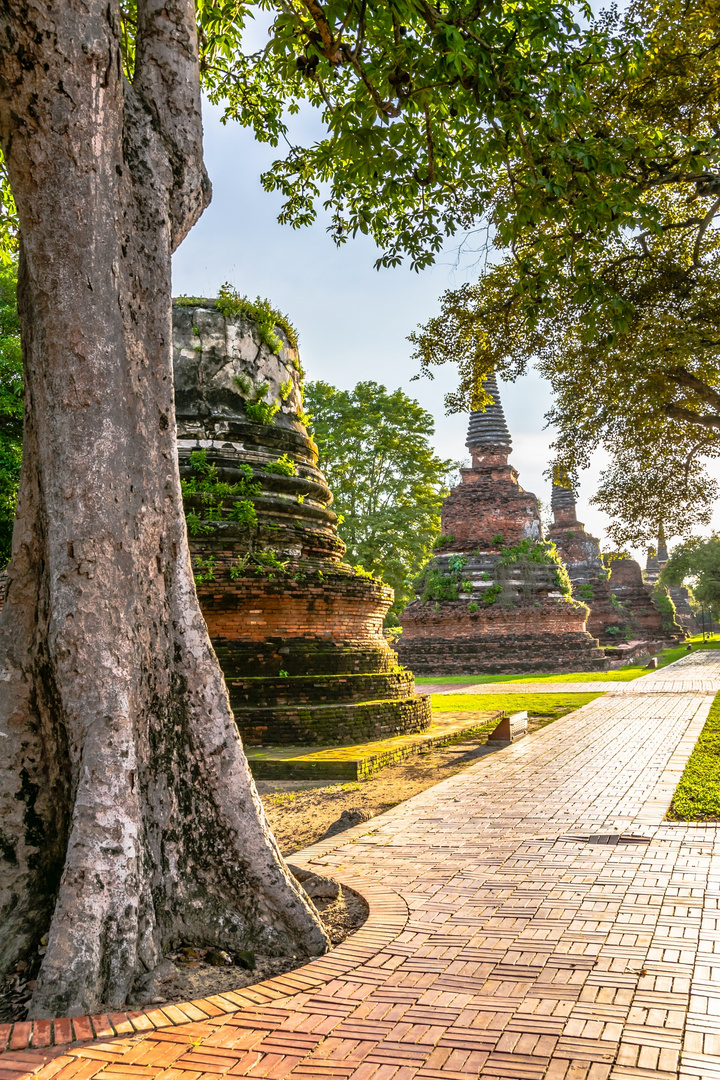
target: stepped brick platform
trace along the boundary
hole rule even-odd
[[[407,758],[464,739],[480,735],[494,726],[505,714],[504,710],[492,710],[492,702],[488,702],[489,709],[477,712],[465,713],[460,718],[451,714],[438,713],[429,727],[424,732],[339,748],[335,747],[308,753],[297,748],[249,748],[247,755],[252,774],[258,779],[291,780],[365,780],[383,768],[397,764]]]
[[[494,376],[486,383],[495,402],[484,412],[471,413],[467,443],[472,455],[472,468],[461,469],[461,483],[452,491],[442,506],[442,536],[438,555],[426,567],[420,595],[401,615],[403,634],[397,646],[400,660],[421,675],[521,672],[535,667],[545,671],[605,669],[605,655],[585,629],[588,608],[572,599],[563,566],[553,559],[542,539],[537,498],[519,485],[517,472],[507,461],[512,447]]]
[[[412,672],[402,671],[383,634],[383,619],[392,601],[392,589],[341,561],[345,548],[337,533],[337,519],[330,507],[333,497],[317,464],[317,450],[303,423],[301,372],[296,348],[282,327],[275,326],[277,353],[262,340],[257,326],[246,317],[219,310],[214,301],[180,301],[174,305],[173,330],[179,458],[199,601],[223,670],[239,732],[248,745],[328,745],[423,731],[430,725],[430,700],[415,693]]]
[[[96,1080],[214,1080],[223,1076],[363,1080],[711,1080],[720,1073],[720,986],[717,980],[720,891],[718,876],[719,825],[664,822],[672,793],[720,685],[720,654],[701,651],[632,683],[629,693],[606,695],[384,814],[293,856],[293,864],[338,878],[366,895],[371,909],[367,924],[337,949],[293,972],[232,994],[131,1014],[7,1025],[1,1030],[0,1080]],[[699,691],[671,691],[673,684],[701,684]]]

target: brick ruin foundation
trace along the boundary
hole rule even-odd
[[[243,315],[223,314],[212,301],[178,302],[173,307],[173,329],[179,457],[192,556],[201,607],[226,680],[236,721],[247,745],[337,745],[425,730],[430,724],[430,699],[415,694],[412,672],[401,669],[383,634],[383,619],[392,601],[391,588],[342,562],[345,547],[337,534],[337,519],[330,507],[333,498],[317,465],[317,451],[303,423],[301,377],[297,352],[288,335],[276,325],[278,353],[261,340],[259,327]]]
[[[519,485],[517,471],[507,462],[512,447],[495,380],[492,376],[485,385],[495,401],[484,411],[471,413],[467,445],[472,455],[472,466],[461,470],[461,482],[443,503],[441,545],[418,583],[418,597],[400,616],[403,630],[398,649],[401,661],[423,675],[579,670],[601,670],[607,665],[603,653],[586,629],[587,608],[572,599],[566,571],[543,540],[537,498]]]

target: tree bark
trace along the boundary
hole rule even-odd
[[[189,559],[176,456],[171,353],[171,253],[200,215],[211,194],[204,169],[194,9],[191,0],[146,0],[138,5],[137,63],[132,85],[123,77],[117,0],[1,0],[0,5],[0,136],[19,213],[22,241],[19,287],[26,393],[23,467],[7,598],[0,623],[0,976],[38,949],[43,934],[49,937],[30,1011],[33,1017],[80,1014],[124,1005],[136,977],[155,967],[169,947],[181,941],[309,955],[325,951],[328,941],[315,912],[285,866],[265,821],[238,737],[222,678],[198,607]]]

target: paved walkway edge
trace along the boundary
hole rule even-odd
[[[6,1070],[19,1080],[18,1064],[29,1065],[26,1052],[13,1067],[12,1053],[63,1046],[74,1046],[99,1038],[104,1039],[176,1026],[270,1004],[302,992],[317,988],[369,961],[402,932],[408,920],[408,906],[398,892],[349,871],[333,874],[334,878],[361,894],[368,904],[369,912],[366,922],[352,935],[331,951],[292,971],[238,990],[191,1001],[166,1005],[153,1009],[49,1020],[38,1020],[0,1025],[0,1080],[4,1080]],[[293,865],[312,868],[310,864],[317,865],[317,852],[314,858],[291,857]],[[25,1073],[32,1076],[49,1058],[41,1054],[42,1060]]]

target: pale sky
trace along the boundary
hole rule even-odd
[[[214,191],[212,203],[174,257],[173,293],[214,297],[227,280],[242,294],[265,297],[288,316],[299,332],[301,358],[309,379],[320,379],[349,390],[360,380],[375,380],[391,390],[401,387],[436,418],[435,447],[442,457],[466,459],[467,415],[445,416],[443,395],[454,386],[455,368],[439,368],[435,380],[410,381],[417,370],[406,335],[438,310],[439,295],[473,277],[471,259],[459,266],[455,252],[449,249],[432,269],[417,274],[404,267],[376,271],[373,266],[378,249],[364,236],[337,248],[321,222],[299,231],[277,224],[280,196],[264,192],[258,178],[280,152],[255,142],[250,132],[235,123],[220,124],[220,109],[205,105],[205,157]],[[551,487],[544,476],[552,433],[545,429],[544,415],[551,403],[550,387],[534,372],[512,384],[501,384],[501,396],[515,447],[510,461],[519,471],[521,485],[547,504]],[[605,541],[605,517],[588,503],[602,465],[600,460],[582,476],[578,505],[579,517],[593,534]],[[720,513],[714,526],[720,528]]]

